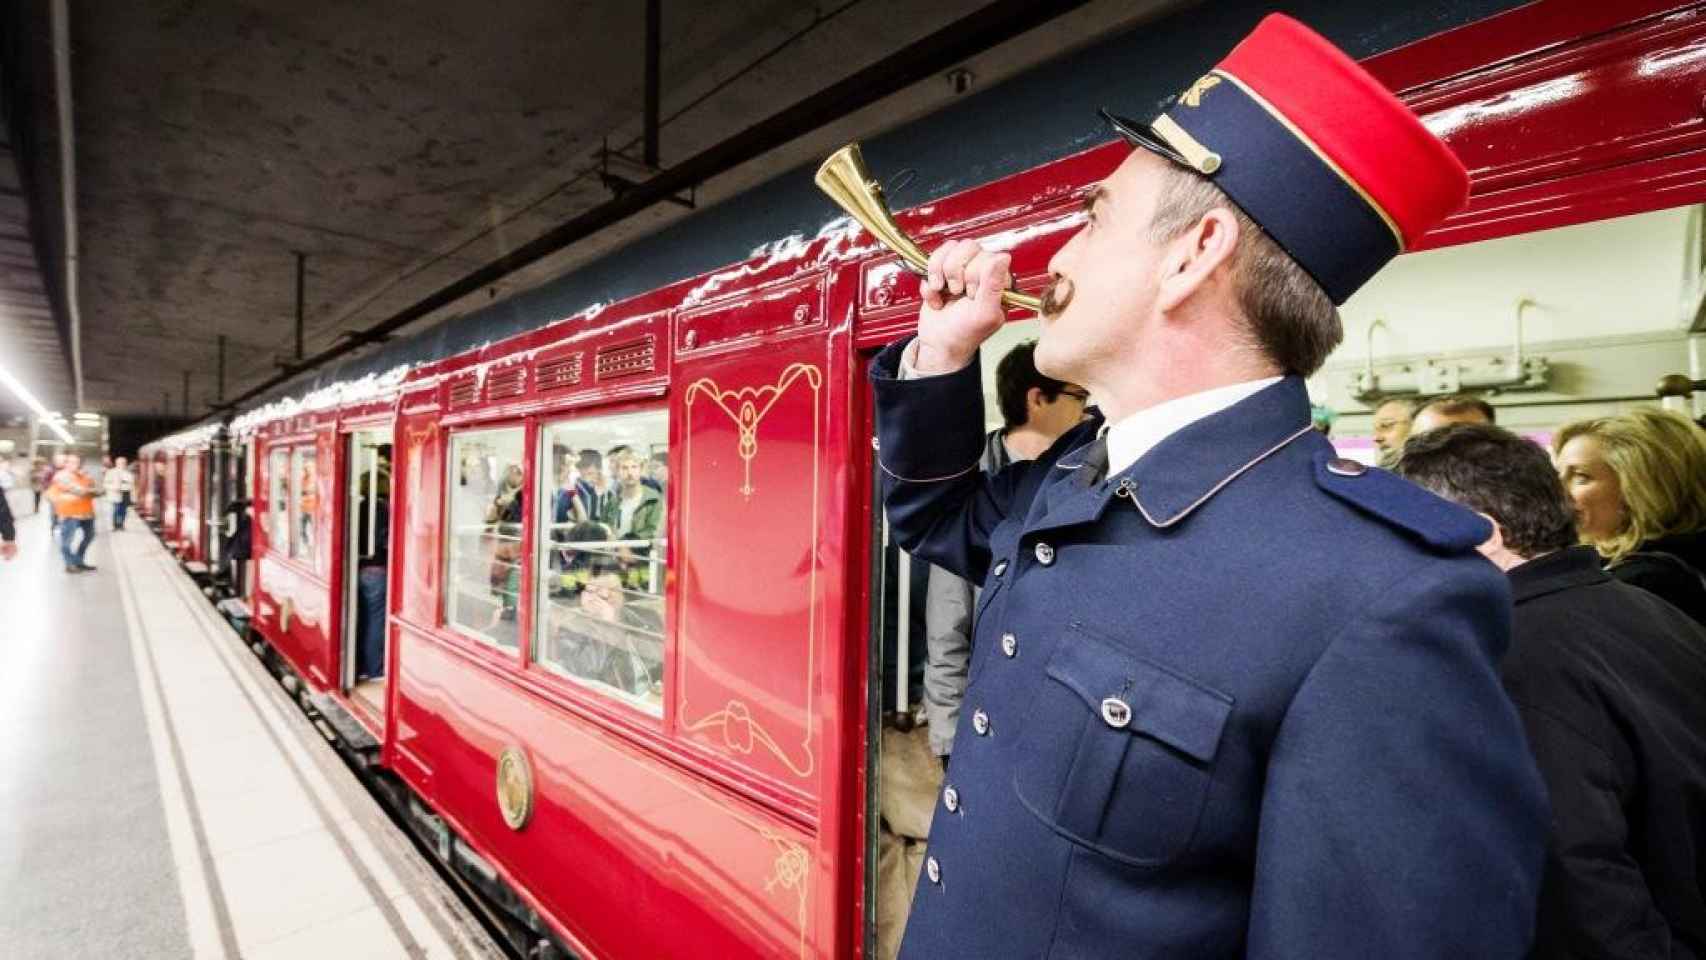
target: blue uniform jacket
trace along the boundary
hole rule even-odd
[[[1293,376],[1177,432],[1121,473],[1102,477],[1093,422],[1069,432],[1045,456],[985,477],[976,466],[983,442],[980,369],[902,382],[895,344],[873,366],[886,511],[900,544],[917,555],[984,586],[954,756],[937,806],[902,957],[1343,958],[1521,958],[1531,942],[1547,824],[1545,791],[1495,667],[1509,642],[1511,602],[1505,577],[1472,549],[1490,533],[1483,519],[1378,469],[1351,476],[1311,424],[1304,382]]]

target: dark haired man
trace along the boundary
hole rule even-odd
[[[1051,447],[1060,436],[1083,421],[1089,394],[1080,387],[1046,376],[1035,369],[1035,340],[1020,343],[1003,356],[996,367],[995,388],[1004,426],[988,433],[979,468],[992,475],[1014,462],[1034,459]],[[971,583],[933,564],[929,569],[925,611],[927,656],[923,677],[924,707],[931,752],[945,763],[951,752],[970,659],[974,589]]]
[[[578,488],[580,492],[580,502],[587,515],[595,519],[602,513],[608,492],[604,468],[605,461],[603,455],[595,449],[580,449],[576,463],[576,469],[580,477]]]
[[[1479,550],[1508,575],[1515,601],[1512,648],[1502,665],[1504,683],[1516,703],[1550,795],[1554,821],[1538,918],[1535,957],[1706,957],[1706,901],[1698,879],[1706,868],[1706,711],[1706,630],[1662,599],[1605,575],[1592,548],[1578,545],[1572,510],[1546,452],[1528,440],[1488,425],[1452,425],[1411,438],[1396,468],[1400,475],[1491,518],[1495,531]]]
[[[1343,336],[1336,305],[1466,199],[1467,174],[1447,148],[1355,62],[1295,21],[1274,15],[1149,125],[1109,116],[1135,150],[1087,196],[1087,222],[1053,257],[1035,363],[1043,373],[1088,387],[1106,417],[1070,431],[1040,458],[983,479],[979,345],[1003,325],[1011,259],[968,240],[947,242],[929,260],[916,338],[887,348],[872,365],[890,529],[907,550],[983,584],[967,692],[901,956],[1362,958],[1521,957],[1530,945],[1545,839],[1544,790],[1494,666],[1508,642],[1509,587],[1473,550],[1487,535],[1487,522],[1385,472],[1340,459],[1311,425],[1305,383]]]
[[[1410,433],[1415,435],[1454,423],[1483,424],[1490,425],[1496,423],[1496,411],[1485,399],[1469,394],[1458,394],[1435,398],[1424,403],[1419,407],[1414,417]]]

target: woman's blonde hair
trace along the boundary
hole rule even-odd
[[[1609,563],[1619,561],[1645,542],[1658,537],[1706,529],[1706,432],[1681,415],[1653,408],[1639,408],[1614,416],[1581,420],[1563,426],[1553,438],[1554,455],[1577,436],[1590,436],[1598,440],[1605,462],[1618,479],[1621,489],[1622,517],[1615,535],[1592,544]]]

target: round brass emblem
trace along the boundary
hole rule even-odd
[[[498,759],[496,774],[496,792],[499,808],[505,822],[512,830],[521,830],[529,821],[533,805],[533,782],[530,767],[524,753],[516,747],[506,747]]]

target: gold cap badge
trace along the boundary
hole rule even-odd
[[[1222,82],[1221,78],[1211,73],[1198,79],[1185,91],[1179,96],[1179,102],[1184,106],[1194,108],[1200,106],[1201,100],[1205,93]]]

